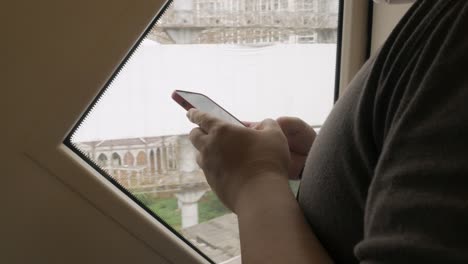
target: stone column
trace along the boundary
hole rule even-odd
[[[121,172],[122,171],[118,170],[116,172],[116,178],[119,183],[120,183],[121,179]]]
[[[147,164],[146,165],[146,174],[151,174],[151,169],[152,165],[151,156],[150,158],[151,149],[149,149],[146,145],[145,151]]]
[[[177,198],[181,208],[182,228],[184,229],[198,224],[198,202],[206,191],[198,189],[185,188],[180,192],[175,195]]]
[[[113,173],[113,162],[112,151],[109,156],[109,160],[108,158],[107,163],[108,173],[111,174]]]
[[[291,11],[295,11],[295,1],[297,0],[288,0],[288,10]]]
[[[91,158],[92,160],[96,160],[96,148],[94,144],[93,144],[91,148],[92,152],[91,150]]]
[[[141,171],[137,171],[136,173],[137,181],[137,187],[140,187],[141,185],[141,181],[142,175]]]
[[[178,151],[179,153],[178,147],[179,147],[177,143],[176,142],[173,146],[173,164],[175,169],[177,170],[178,168]]]
[[[188,136],[183,136],[179,138],[178,146],[177,144],[178,149],[175,154],[176,154],[175,160],[176,159],[177,160],[179,171],[186,173],[190,173],[195,171],[199,169],[199,167],[196,161],[197,150],[194,148],[192,144],[188,138]]]
[[[163,144],[161,147],[161,159],[162,169],[164,173],[168,171],[168,166],[167,153],[167,149],[166,144]]]
[[[131,186],[131,178],[132,174],[131,170],[128,170],[127,173],[127,188],[130,188]]]
[[[175,21],[172,22],[178,24],[186,25],[188,27],[180,27],[166,28],[165,30],[169,37],[177,44],[191,44],[196,38],[200,33],[203,29],[198,29],[190,26],[194,24],[194,5],[193,0],[179,0],[174,2],[172,8],[175,12]]]

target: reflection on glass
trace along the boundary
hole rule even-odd
[[[128,62],[72,135],[71,142],[77,149],[106,172],[120,185],[131,192],[139,200],[216,263],[240,263],[239,236],[236,216],[223,207],[210,189],[202,172],[195,162],[196,151],[186,136],[193,126],[186,119],[182,108],[172,101],[171,94],[174,89],[189,90],[206,94],[239,118],[245,120],[259,120],[287,115],[299,117],[316,126],[320,126],[333,105],[338,11],[338,0],[176,0],[161,18]],[[291,183],[292,188],[297,190],[297,183]]]

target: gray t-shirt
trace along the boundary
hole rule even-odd
[[[416,2],[391,35],[379,54],[367,63],[337,103],[313,145],[305,167],[298,200],[312,229],[336,263],[468,263],[468,0],[421,0]]]

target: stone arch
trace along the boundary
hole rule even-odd
[[[147,157],[144,151],[140,151],[137,156],[136,163],[139,166],[143,166],[147,165]]]
[[[134,164],[134,159],[135,161],[133,154],[129,151],[125,153],[124,158],[124,165],[131,166],[135,165]]]
[[[98,165],[102,167],[106,167],[108,164],[108,160],[107,156],[103,153],[102,153],[98,156],[98,160],[97,161]]]
[[[120,166],[122,165],[122,161],[120,155],[118,153],[114,152],[111,157],[112,157],[111,161],[111,165],[114,166]]]

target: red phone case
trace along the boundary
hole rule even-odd
[[[173,92],[171,98],[175,101],[185,109],[188,111],[189,110],[195,107],[188,102],[177,93],[177,90]]]

